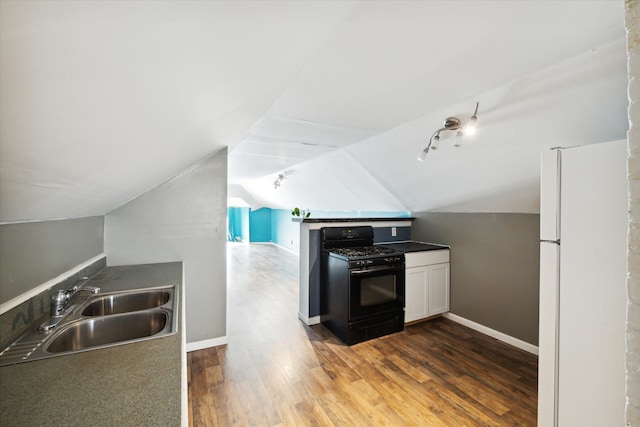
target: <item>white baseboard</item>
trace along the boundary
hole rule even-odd
[[[531,344],[516,338],[490,328],[455,314],[449,312],[443,314],[443,317],[470,328],[520,349],[535,355],[539,355],[539,350],[537,346]]]
[[[187,352],[189,352],[217,346],[224,345],[228,343],[226,335],[222,337],[219,337],[211,339],[200,341],[188,343],[186,347]]]
[[[284,246],[278,244],[274,242],[270,241],[271,242],[250,242],[251,245],[270,245],[275,246],[288,252],[289,252],[294,255],[299,256],[299,253],[296,252]]]
[[[274,242],[271,242],[272,245],[277,246],[277,247],[282,249],[294,255],[299,256],[299,253],[298,253],[291,249],[278,244]]]
[[[305,324],[310,326],[312,325],[319,324],[320,322],[320,316],[315,316],[310,318],[306,316],[299,312],[298,314],[298,318],[304,322]]]
[[[12,309],[65,280],[96,262],[106,257],[106,254],[102,253],[70,269],[56,277],[22,294],[0,305],[0,315]]]

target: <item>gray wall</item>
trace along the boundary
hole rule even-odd
[[[539,214],[481,213],[415,213],[412,235],[414,240],[451,245],[451,312],[460,316],[534,345],[538,345],[539,269]]]
[[[179,261],[183,261],[185,278],[187,343],[191,343],[226,336],[226,232],[227,202],[227,150],[225,149],[106,215],[105,226],[105,250],[109,265],[119,265]]]
[[[104,245],[103,236],[104,216],[88,217],[87,218],[8,224],[0,225],[0,305],[52,279],[70,269],[102,253]]]

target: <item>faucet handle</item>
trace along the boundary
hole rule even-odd
[[[64,290],[59,290],[52,294],[51,300],[52,298],[52,302],[62,303],[66,302],[67,296],[67,292]]]
[[[68,298],[67,294],[65,290],[57,290],[51,297],[51,309],[50,316],[56,316],[60,315],[64,312],[64,308]]]

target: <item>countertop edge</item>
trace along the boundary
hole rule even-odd
[[[396,242],[384,242],[376,243],[376,245],[389,246],[402,251],[406,253],[417,252],[440,250],[450,250],[450,246],[446,245],[433,243],[414,241],[400,241]]]
[[[293,222],[304,223],[327,223],[350,222],[377,222],[400,221],[405,221],[410,222],[415,220],[415,217],[387,217],[383,218],[379,217],[369,218],[304,218],[291,217]]]

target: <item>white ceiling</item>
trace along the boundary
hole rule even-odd
[[[257,1],[22,2],[2,0],[0,10],[0,221],[6,222],[103,215],[226,145],[229,149],[229,183],[260,204],[279,208],[304,199],[313,209],[531,211],[531,197],[511,207],[495,194],[518,196],[534,187],[530,157],[546,146],[535,133],[516,150],[503,149],[506,140],[513,139],[519,122],[565,137],[586,121],[591,142],[616,138],[626,127],[620,115],[625,95],[619,92],[625,83],[623,1]],[[430,174],[412,161],[426,139],[447,115],[471,112],[475,99],[481,102],[479,117],[491,139],[484,154],[462,151],[438,157],[439,188],[425,188],[423,182]],[[480,184],[490,162],[469,167],[464,155],[493,160],[499,152],[512,167]],[[262,190],[279,173],[294,168],[301,184],[309,179],[312,186],[283,185],[279,194]],[[517,92],[522,86],[538,94],[523,104],[532,111],[523,112]],[[538,93],[557,93],[568,91],[559,102],[544,99]],[[537,88],[537,78],[566,86]],[[571,77],[567,81],[555,76],[557,63]],[[545,128],[546,124],[567,122],[566,126]],[[340,168],[338,178],[325,177]],[[581,77],[577,70],[594,70]]]

